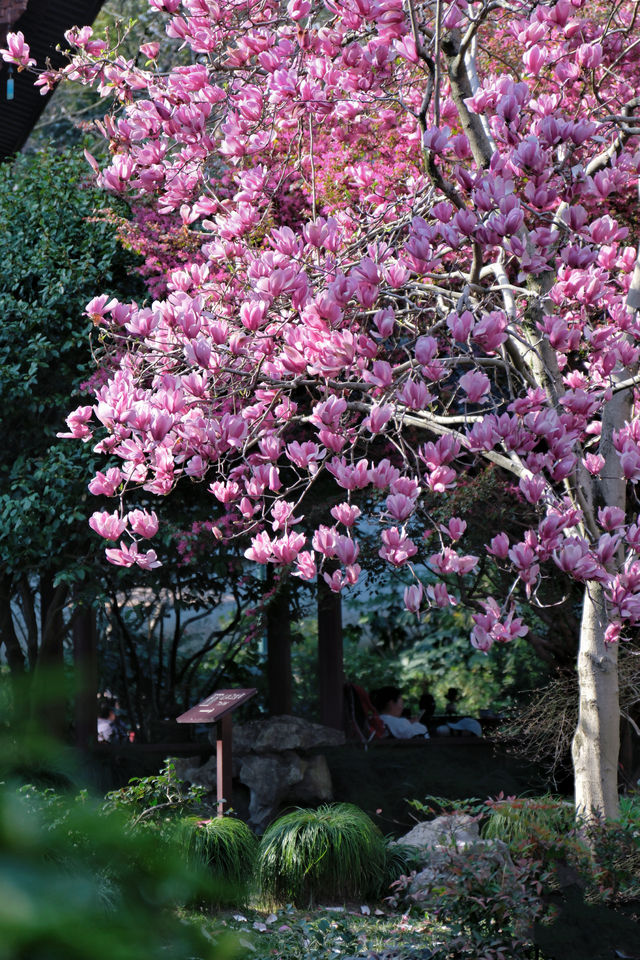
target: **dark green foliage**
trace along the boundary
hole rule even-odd
[[[484,841],[443,851],[430,883],[422,890],[417,907],[414,896],[405,904],[415,912],[419,910],[445,924],[449,935],[438,960],[468,957],[495,960],[516,957],[605,960],[617,950],[620,956],[634,955],[637,942],[637,906],[640,895],[638,876],[640,868],[640,820],[637,803],[624,797],[619,821],[587,824],[575,820],[571,804],[547,794],[531,798],[501,797],[488,801],[471,800],[459,805],[435,796],[411,805],[425,814],[462,813],[477,819]],[[400,903],[413,878],[405,875],[396,885],[395,904]]]
[[[488,815],[482,827],[482,836],[486,839],[500,839],[511,846],[521,844],[535,834],[542,832],[560,835],[573,829],[575,821],[575,810],[572,802],[550,795],[532,798],[500,798],[494,801],[488,801],[482,806]]]
[[[13,784],[0,786],[0,959],[5,960],[154,960],[165,955],[173,960],[226,960],[231,952],[216,945],[197,923],[181,921],[176,910],[192,898],[208,896],[209,879],[185,860],[178,845],[172,838],[147,831],[132,830],[128,821],[115,812],[107,816],[83,794],[78,797],[58,796],[28,787],[19,792]]]
[[[127,815],[135,825],[145,822],[158,825],[163,823],[174,822],[179,818],[198,810],[203,813],[202,805],[205,788],[187,784],[177,776],[174,761],[168,757],[158,773],[152,776],[131,778],[126,786],[106,793],[104,812],[120,811]]]
[[[0,166],[0,316],[0,399],[3,443],[0,453],[0,557],[4,570],[20,575],[42,568],[44,562],[58,572],[69,569],[86,550],[87,480],[91,475],[91,452],[81,444],[57,439],[55,433],[66,429],[64,418],[82,398],[80,389],[94,368],[89,341],[91,321],[82,314],[88,301],[99,292],[132,296],[144,292],[139,280],[133,276],[133,258],[119,247],[112,228],[95,217],[107,198],[88,183],[87,165],[81,154],[65,153],[19,156],[13,163]]]
[[[541,874],[539,865],[534,859],[523,857],[515,861],[503,853],[474,844],[449,850],[427,895],[428,914],[447,926],[446,948],[436,956],[443,959],[500,960],[533,955],[532,935],[534,922],[545,914],[541,895]]]
[[[323,805],[316,810],[297,809],[287,814],[268,827],[260,844],[259,879],[262,894],[267,900],[277,903],[289,902],[300,905],[320,900],[332,901],[375,896],[385,886],[387,855],[384,837],[368,816],[357,807],[349,804]]]
[[[258,847],[257,839],[246,823],[233,817],[227,816],[204,820],[194,817],[183,820],[180,825],[180,837],[186,851],[187,859],[195,865],[206,868],[211,879],[213,889],[209,901],[217,905],[239,905],[247,901],[256,867]]]

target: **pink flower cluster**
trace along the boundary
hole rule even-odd
[[[640,164],[640,144],[633,118],[640,75],[640,50],[631,40],[635,3],[620,0],[614,21],[587,0],[516,0],[507,7],[443,0],[439,81],[433,89],[432,66],[435,4],[408,9],[400,0],[252,0],[251,4],[151,0],[166,20],[167,34],[192,50],[193,63],[156,73],[152,48],[144,68],[105,49],[83,30],[70,36],[79,53],[64,73],[115,97],[119,108],[101,124],[112,158],[96,175],[105,188],[147,204],[137,220],[141,237],[166,216],[177,226],[165,244],[147,242],[154,264],[153,300],[141,306],[96,297],[86,309],[112,346],[93,405],[69,415],[69,435],[88,441],[99,424],[98,450],[113,460],[91,483],[92,492],[109,497],[136,486],[149,495],[167,495],[183,476],[206,481],[230,517],[221,536],[249,536],[248,559],[290,568],[306,581],[321,575],[337,591],[359,580],[359,529],[365,520],[380,527],[378,557],[415,576],[404,597],[409,610],[455,602],[454,592],[481,569],[480,558],[464,550],[464,520],[440,524],[424,509],[425,495],[444,498],[483,461],[510,476],[533,521],[517,543],[497,530],[482,559],[510,572],[518,600],[534,602],[549,571],[604,588],[612,641],[640,622],[639,518],[627,508],[627,496],[640,479],[640,420],[637,395],[640,337],[635,249],[629,242]],[[516,609],[488,597],[474,619],[472,641],[479,650],[524,634],[526,627]],[[93,524],[104,537],[147,536],[152,522],[124,514],[94,515]],[[310,493],[321,479],[337,494],[321,520],[308,521]],[[464,76],[456,80],[455,47],[467,36]],[[113,562],[139,562],[132,547],[109,550]],[[15,38],[9,57],[24,63],[29,51]],[[419,580],[425,564],[442,581],[427,588]],[[424,553],[429,531],[440,544]],[[497,54],[507,45],[513,70]]]

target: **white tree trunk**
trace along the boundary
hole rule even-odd
[[[613,819],[619,815],[618,790],[619,714],[617,656],[617,643],[605,644],[604,637],[607,621],[602,585],[591,582],[585,589],[578,658],[579,702],[579,717],[572,747],[575,782],[575,799],[577,816],[588,819],[601,818]]]

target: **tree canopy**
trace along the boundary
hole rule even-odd
[[[219,536],[250,535],[247,556],[259,563],[289,566],[303,580],[321,576],[335,592],[355,583],[360,575],[358,531],[365,519],[379,528],[379,556],[390,565],[417,571],[404,599],[411,610],[452,603],[480,564],[495,563],[513,578],[506,597],[476,597],[471,641],[480,651],[526,633],[526,609],[516,603],[536,604],[544,578],[566,576],[584,589],[580,652],[581,711],[574,746],[578,807],[585,812],[616,812],[617,722],[616,642],[640,621],[640,527],[635,492],[640,473],[640,431],[636,401],[640,291],[634,233],[638,171],[636,0],[603,4],[576,0],[441,0],[418,5],[397,0],[242,0],[221,4],[199,0],[150,0],[167,17],[166,32],[192,50],[193,61],[167,73],[155,72],[156,43],[143,45],[147,65],[120,58],[86,28],[68,34],[78,54],[65,73],[114,96],[119,110],[102,124],[113,156],[104,169],[90,156],[99,183],[110,191],[151,198],[159,212],[178,211],[185,226],[201,236],[201,258],[169,273],[166,296],[142,306],[96,296],[86,310],[113,345],[105,384],[68,418],[70,436],[87,441],[96,433],[96,450],[118,462],[93,482],[94,492],[120,498],[115,510],[94,512],[91,526],[110,542],[106,556],[115,564],[153,568],[158,558],[147,542],[156,529],[148,513],[129,509],[138,491],[165,496],[182,476],[204,481],[228,514],[217,526]],[[426,507],[427,494],[446,495],[483,460],[504,473],[536,517],[518,539],[497,527],[479,555],[465,549],[465,522],[454,516],[444,525]],[[305,530],[305,500],[320,477],[328,478],[340,496],[324,520]],[[30,54],[20,35],[13,35],[4,57],[27,66]],[[435,587],[419,581],[418,559],[442,579]],[[363,489],[376,505],[366,519],[356,499]],[[46,69],[37,82],[48,85],[57,79]]]

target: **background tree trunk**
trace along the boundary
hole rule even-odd
[[[318,578],[317,606],[318,612],[318,673],[320,721],[325,725],[339,729],[343,728],[343,688],[344,684],[342,623],[341,610],[341,595],[330,590],[321,575]]]
[[[292,713],[291,641],[289,598],[289,588],[287,583],[282,583],[267,608],[267,669],[269,714],[274,716]],[[267,573],[272,573],[269,567]]]
[[[76,743],[79,748],[84,749],[95,742],[97,734],[97,701],[98,683],[97,674],[97,638],[95,610],[87,606],[83,606],[77,610],[73,623],[73,641],[75,676],[75,723]]]
[[[40,629],[41,639],[31,692],[32,696],[32,718],[38,727],[50,735],[63,740],[67,732],[67,692],[64,674],[64,641],[67,630],[64,622],[63,611],[68,595],[68,588],[64,585],[53,586],[53,573],[47,572],[40,575]]]
[[[585,589],[578,658],[579,714],[577,727],[572,746],[575,781],[575,803],[578,816],[588,819],[604,817],[612,819],[619,815],[617,779],[619,748],[619,728],[620,722],[618,693],[617,644],[606,644],[604,640],[607,620],[602,585],[590,582]]]

